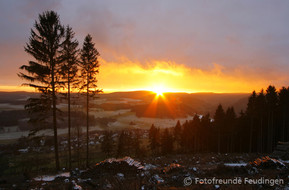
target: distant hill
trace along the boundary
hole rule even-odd
[[[28,92],[21,91],[15,92],[1,92],[0,90],[0,104],[9,103],[9,104],[18,105],[24,105],[27,99],[31,97],[36,97],[38,93]]]
[[[191,114],[195,113],[204,114],[209,113],[213,115],[218,105],[222,104],[225,109],[230,106],[234,106],[236,113],[246,109],[248,98],[250,94],[244,93],[225,93],[221,94],[217,93],[165,93],[164,96],[168,101],[172,103],[172,107],[174,107],[176,111],[176,116],[183,116],[187,114]],[[154,93],[147,91],[133,91],[131,92],[116,92],[108,94],[102,94],[98,96],[101,98],[106,98],[110,100],[119,100],[124,98],[128,98],[142,100],[145,104],[133,107],[133,109],[137,114],[139,116],[151,116],[145,112],[153,101],[156,95]],[[167,107],[164,102],[158,102],[158,108],[156,111],[158,117],[166,117],[164,116],[173,117],[166,108]]]
[[[236,113],[246,109],[248,98],[250,94],[226,93],[221,94],[217,93],[164,93],[164,100],[160,96],[158,102],[154,102],[156,94],[149,91],[131,91],[127,92],[117,92],[106,94],[102,94],[96,95],[101,99],[106,99],[103,103],[97,106],[103,109],[112,111],[122,109],[131,109],[136,112],[136,115],[140,117],[167,117],[171,118],[178,117],[182,117],[187,115],[191,115],[195,113],[202,114],[210,113],[212,117],[215,111],[218,104],[222,104],[225,110],[229,106],[234,106]],[[38,93],[26,92],[0,92],[0,104],[6,103],[18,105],[24,105],[27,98],[32,97],[36,97]],[[135,104],[131,103],[115,103],[113,102],[122,101],[126,99],[130,99],[139,100],[139,103]],[[151,106],[156,106],[154,113],[150,113],[149,107],[153,107]],[[151,105],[153,101],[156,105]]]

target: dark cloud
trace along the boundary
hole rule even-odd
[[[60,15],[61,20],[64,25],[71,24],[81,44],[86,34],[91,34],[103,58],[109,61],[113,61],[123,57],[143,63],[153,60],[168,60],[194,68],[208,69],[214,63],[222,65],[225,73],[230,73],[236,68],[241,68],[262,77],[266,77],[270,80],[274,80],[289,67],[288,63],[289,57],[289,29],[288,25],[289,11],[289,1],[272,1],[244,0],[196,1],[150,0],[144,1],[126,0],[122,1],[110,0],[103,1],[97,0],[87,0],[83,1],[71,0],[47,0],[43,1],[35,0],[25,0],[19,1],[12,0],[8,1],[0,1],[0,24],[1,28],[0,39],[1,50],[0,55],[0,75],[3,74],[2,68],[8,63],[12,48],[22,60],[8,64],[11,69],[13,64],[18,66],[19,62],[25,62],[28,58],[22,50],[28,38],[30,30],[38,14],[46,10],[56,10]],[[9,48],[4,47],[9,43]],[[288,82],[287,78],[282,80]]]

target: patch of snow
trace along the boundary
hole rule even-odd
[[[289,164],[289,160],[280,160],[284,163],[285,163]]]
[[[63,173],[62,173],[56,176],[59,177],[70,177],[70,172],[65,172]]]
[[[66,141],[61,141],[60,143],[61,145],[68,144],[68,141],[64,140]]]
[[[29,147],[25,149],[19,149],[18,152],[23,153],[28,153],[28,151]]]
[[[137,168],[138,169],[142,170],[144,167],[140,162],[135,160],[130,157],[125,157],[123,158],[118,159],[112,158],[110,158],[96,164],[97,167],[97,165],[101,165],[107,163],[113,164],[111,163],[117,163],[126,162],[129,166],[133,166]]]
[[[47,182],[55,180],[56,176],[40,176],[33,179],[36,181],[46,181]]]
[[[122,173],[117,173],[117,175],[120,179],[124,179],[124,174]]]
[[[153,177],[153,178],[157,184],[162,183],[164,183],[164,180],[157,174],[156,173]]]
[[[150,164],[145,164],[144,166],[144,170],[149,170],[157,168],[157,166]]]
[[[15,105],[8,103],[1,103],[0,106],[0,110],[7,110],[5,111],[10,110],[24,110],[24,106],[22,105]]]
[[[225,166],[234,167],[248,166],[247,165],[247,163],[224,163]]]
[[[78,185],[75,183],[74,182],[73,190],[82,190],[82,187]]]
[[[48,175],[43,176],[39,176],[33,179],[36,181],[45,181],[47,182],[55,180],[55,178],[60,177],[68,177],[66,178],[70,177],[70,173],[69,172],[65,172],[57,175],[46,176]]]

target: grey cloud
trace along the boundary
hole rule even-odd
[[[181,1],[167,0],[149,0],[145,1],[127,0],[122,1],[112,0],[86,0],[82,1],[72,0],[64,0],[58,1],[54,0],[36,1],[38,0],[6,1],[0,1],[0,24],[1,28],[0,45],[7,44],[12,40],[19,46],[23,47],[29,35],[30,30],[38,14],[45,10],[53,9],[59,13],[63,25],[71,24],[81,44],[87,32],[91,34],[102,56],[108,60],[117,60],[121,55],[133,60],[137,60],[144,63],[149,60],[168,60],[194,67],[206,69],[214,62],[224,66],[228,73],[236,68],[247,68],[261,76],[261,72],[280,73],[289,68],[288,62],[289,58],[288,52],[289,48],[289,29],[288,25],[289,11],[289,1],[251,0],[227,0],[209,1],[185,0]],[[274,73],[269,75],[271,79],[275,77]]]

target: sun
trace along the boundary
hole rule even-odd
[[[164,86],[156,86],[151,90],[155,93],[156,93],[157,96],[163,96],[166,91],[167,93],[167,91]]]
[[[160,90],[155,90],[157,91],[153,91],[155,92],[157,96],[163,96],[163,94],[164,92]]]

